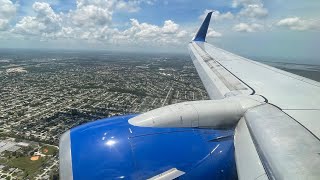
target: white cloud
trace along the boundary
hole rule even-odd
[[[158,38],[162,36],[168,36],[171,34],[175,34],[179,33],[178,31],[179,25],[170,20],[165,21],[163,26],[162,27],[145,23],[139,23],[138,20],[134,19],[131,19],[132,23],[132,27],[127,30],[127,31],[131,32],[134,37],[144,39],[142,38],[151,37],[156,37]]]
[[[259,31],[263,29],[263,26],[259,24],[255,23],[251,24],[244,23],[240,23],[236,25],[233,28],[234,31],[241,32],[255,32]]]
[[[232,3],[232,7],[236,8],[240,6],[244,6],[250,4],[260,3],[262,1],[258,0],[233,0]]]
[[[179,32],[178,31],[177,37],[180,38],[186,37],[188,34],[188,32],[184,30],[183,30]]]
[[[15,27],[13,31],[20,34],[33,35],[39,34],[40,32],[41,31],[45,29],[45,28],[44,24],[38,22],[36,18],[37,17],[25,16],[27,17],[23,17],[23,19],[18,22]]]
[[[8,29],[9,23],[9,21],[5,19],[0,19],[0,31],[2,31]]]
[[[33,15],[25,16],[18,20],[14,27],[9,32],[17,38],[46,41],[70,39],[75,42],[83,40],[89,42],[93,42],[99,44],[117,44],[129,46],[150,46],[154,47],[175,45],[173,46],[181,45],[181,42],[188,42],[191,29],[181,29],[179,25],[172,20],[163,21],[162,26],[144,22],[140,22],[136,19],[131,19],[127,28],[120,30],[116,28],[112,19],[114,13],[118,11],[128,10],[128,8],[137,8],[130,11],[134,12],[139,9],[138,5],[142,3],[153,4],[154,1],[140,0],[129,1],[119,0],[77,0],[77,4],[76,9],[65,12],[55,12],[49,4],[44,2],[36,2],[32,4]],[[216,12],[213,13],[213,19],[219,20],[226,19],[232,19],[233,15],[229,12],[225,13]],[[223,35],[209,28],[207,37],[219,37]],[[0,27],[8,21],[0,21]]]
[[[8,29],[10,21],[14,16],[15,18],[16,12],[16,5],[14,4],[9,0],[0,0],[0,31],[2,31]]]
[[[118,10],[122,10],[128,12],[138,12],[140,9],[141,8],[137,5],[141,4],[136,1],[127,1],[129,2],[123,1],[122,0],[120,1],[116,4],[116,9]]]
[[[267,16],[268,14],[268,10],[265,8],[263,3],[262,0],[233,0],[232,5],[232,7],[236,8],[240,8],[239,16],[245,17],[256,18],[262,18]]]
[[[79,40],[87,40],[88,42],[92,42],[106,44],[130,45],[155,46],[160,46],[164,45],[177,44],[181,42],[181,38],[186,38],[188,33],[188,32],[184,30],[180,30],[179,25],[172,20],[168,20],[164,21],[163,25],[159,26],[147,23],[141,23],[135,19],[131,19],[130,27],[126,29],[121,31],[115,28],[112,28],[107,26],[92,28],[67,27],[63,27],[60,32],[56,33],[55,37],[64,39],[69,38]]]
[[[171,34],[169,33],[173,34],[171,33],[177,33],[178,29],[179,29],[179,25],[175,23],[171,20],[166,20],[164,23],[163,29],[162,27],[164,33]]]
[[[286,18],[281,20],[277,23],[277,27],[278,26],[286,27],[292,30],[296,30],[301,31],[315,29],[320,29],[319,21],[309,20],[305,20],[301,19],[298,17],[289,17],[291,18]]]
[[[152,38],[156,38],[161,32],[161,28],[155,25],[153,25],[146,23],[139,23],[139,21],[135,19],[131,19],[131,28],[128,29],[124,31],[124,34],[131,36],[133,38],[141,40]]]
[[[113,12],[118,11],[122,11],[128,13],[136,12],[140,10],[139,4],[144,3],[152,5],[155,0],[134,0],[130,1],[120,0],[77,0],[77,6],[76,10],[70,12],[67,16],[70,16],[71,21],[69,22],[77,27],[86,28],[86,29],[90,28],[94,28],[98,31],[99,28],[105,28],[105,26],[110,26],[112,23]]]
[[[217,21],[222,20],[229,20],[234,18],[234,15],[230,12],[225,13],[221,13],[218,11],[214,11],[212,15],[212,16],[214,20],[219,20]]]
[[[76,5],[77,3],[77,8],[79,8],[90,5],[97,6],[105,9],[114,6],[117,1],[115,0],[77,0]]]
[[[158,26],[146,23],[141,23],[137,20],[135,19],[131,19],[131,27],[123,31],[113,31],[111,36],[109,37],[111,38],[113,42],[119,43],[134,44],[142,44],[146,45],[147,44],[152,46],[157,45],[172,44],[176,44],[180,42],[179,39],[182,38],[187,37],[187,31],[179,29],[179,25],[174,22],[175,21],[169,20],[164,21],[164,22],[163,26]]]
[[[60,29],[62,30],[57,33],[57,35],[56,33],[57,37],[64,38],[75,38],[76,36],[75,30],[73,28],[69,27],[63,27]]]
[[[117,5],[121,1],[111,0],[96,0],[92,1],[88,0],[77,0],[77,8],[72,11],[72,10],[65,14],[61,13],[59,14],[55,13],[48,3],[38,2],[33,3],[33,11],[37,14],[34,16],[25,16],[18,22],[13,30],[13,32],[23,35],[31,35],[48,38],[55,38],[64,37],[86,39],[89,37],[98,37],[100,32],[112,23],[112,16],[113,12]]]
[[[16,25],[13,31],[13,32],[21,34],[36,35],[43,35],[47,36],[50,34],[56,33],[56,32],[60,31],[61,27],[61,23],[62,19],[61,19],[60,15],[56,14],[50,6],[49,4],[45,3],[36,2],[32,5],[33,9],[36,14],[36,16],[26,16],[21,19]]]
[[[264,5],[262,4],[249,4],[245,6],[239,13],[240,16],[244,16],[254,18],[259,18],[266,17],[268,14],[268,10],[262,6]]]
[[[209,12],[213,12],[212,15],[212,19],[217,21],[226,20],[230,20],[234,18],[234,16],[231,12],[221,13],[219,11],[215,10],[210,10],[206,9],[203,13],[203,14],[199,16],[199,19],[203,20],[207,15]]]
[[[3,19],[9,19],[13,17],[14,15],[15,17],[16,11],[16,6],[9,0],[0,0],[0,18]]]
[[[222,35],[222,34],[216,31],[211,28],[209,28],[208,31],[207,36],[208,38],[221,37]]]
[[[130,13],[139,11],[141,9],[139,5],[143,3],[150,5],[153,5],[155,0],[128,0],[130,1],[122,0],[77,0],[77,6],[80,10],[81,7],[92,5],[108,11],[112,13],[115,10],[120,10],[126,12],[130,12]]]
[[[175,44],[179,43],[181,38],[186,38],[188,33],[186,30],[181,30],[178,24],[171,20],[164,21],[162,26],[159,26],[147,23],[141,23],[136,19],[131,19],[130,27],[121,31],[113,27],[112,17],[114,12],[118,10],[123,10],[130,7],[134,7],[141,3],[146,3],[151,4],[155,1],[138,0],[134,1],[110,0],[96,0],[92,1],[88,0],[77,0],[77,6],[75,10],[71,10],[66,13],[55,13],[48,3],[35,2],[32,6],[36,16],[25,16],[18,22],[12,31],[25,37],[34,37],[42,40],[59,39],[64,39],[85,40],[89,42],[94,42],[107,44],[108,43],[142,45],[149,45],[154,46],[168,44]]]
[[[92,5],[85,5],[87,6],[82,6],[78,7],[78,9],[73,12],[71,12],[72,21],[75,25],[80,26],[92,27],[99,26],[103,26],[111,22],[112,18],[112,10],[111,10],[108,8],[102,8],[98,6]]]

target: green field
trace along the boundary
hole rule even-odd
[[[14,167],[16,167],[23,170],[29,175],[31,175],[35,173],[41,166],[45,161],[45,158],[38,158],[40,159],[36,161],[32,161],[31,162],[30,157],[20,157],[18,158],[13,158],[9,160],[8,165]]]
[[[0,164],[6,164],[8,161],[6,158],[0,158]]]
[[[46,155],[52,155],[57,153],[58,151],[58,149],[56,147],[52,146],[44,145],[46,146],[44,146],[40,149],[41,153],[42,153]],[[44,150],[46,149],[49,151],[45,153]]]

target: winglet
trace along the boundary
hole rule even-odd
[[[206,36],[210,21],[212,13],[213,12],[209,12],[203,22],[196,35],[193,39],[193,41],[198,41],[205,42],[205,40]]]

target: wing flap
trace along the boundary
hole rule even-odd
[[[239,180],[251,180],[264,177],[267,179],[265,170],[260,159],[253,142],[244,118],[242,118],[239,122],[236,128],[234,137],[235,153],[236,163],[238,175]]]
[[[284,110],[284,112],[288,114],[293,118],[295,119],[301,124],[309,130],[316,136],[319,138],[320,136],[320,122],[318,117],[320,117],[320,110]]]
[[[320,175],[319,166],[320,168],[320,144],[318,139],[296,121],[279,109],[269,104],[265,104],[251,109],[246,112],[244,118],[253,141],[259,155],[260,159],[267,174],[270,179],[310,179],[308,180],[319,179]]]

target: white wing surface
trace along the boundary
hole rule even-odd
[[[320,171],[317,170],[320,166],[320,83],[258,62],[242,57],[216,47],[205,42],[206,30],[210,20],[211,12],[207,16],[193,41],[189,43],[189,52],[198,73],[211,99],[220,99],[227,98],[231,96],[259,96],[263,98],[266,104],[248,110],[240,121],[236,130],[235,139],[236,156],[239,179],[320,179]]]

